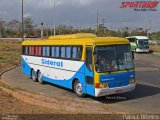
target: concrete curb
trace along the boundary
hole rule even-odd
[[[5,73],[7,72],[20,66],[19,64],[18,66],[14,66],[7,69],[1,72],[0,73],[0,79],[1,81],[1,76]]]
[[[71,99],[67,100],[66,99],[58,98],[51,97],[47,95],[39,93],[33,93],[28,91],[24,91],[20,89],[14,88],[13,88],[9,85],[2,81],[3,84],[8,86],[6,87],[0,85],[0,89],[5,92],[9,94],[14,98],[20,101],[27,103],[31,105],[35,105],[37,106],[46,108],[54,110],[56,113],[57,114],[70,114],[68,113],[76,114],[80,114],[78,113],[85,114],[100,114],[98,113],[105,114],[120,114],[123,112],[117,112],[113,111],[110,107],[106,112],[105,109],[101,109],[103,105],[101,103],[97,102],[96,103],[99,107],[92,111],[89,110],[91,109],[86,109],[91,107],[96,102],[92,101],[86,101],[86,105],[89,105],[89,107],[87,107],[84,105],[84,101],[79,102],[79,99],[77,99],[73,101],[72,102],[76,103],[74,104],[69,104],[71,103]],[[82,108],[77,106],[78,103],[78,106],[82,106]],[[83,112],[82,109],[83,108],[84,108]],[[63,103],[63,107],[62,105]],[[127,114],[126,112],[125,114]]]

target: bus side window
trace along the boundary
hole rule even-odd
[[[31,46],[29,48],[29,55],[34,55],[34,48],[35,47]]]
[[[43,47],[42,53],[42,57],[43,56],[49,57],[50,55],[50,47]]]
[[[46,56],[49,57],[50,55],[50,47],[46,47]]]
[[[41,48],[43,47],[38,47],[38,56],[41,56],[42,55],[41,51],[42,53]]]
[[[77,58],[79,60],[81,60],[82,52],[82,47],[78,47],[77,53],[78,51]]]
[[[42,56],[45,56],[45,47],[42,47]]]
[[[59,57],[60,50],[58,49],[61,47],[56,47],[55,50],[55,57]]]
[[[88,48],[90,47],[86,48],[86,64],[87,68],[91,71],[93,71],[92,66],[92,48]]]
[[[25,55],[28,55],[28,46],[23,46],[23,51],[21,52]]]
[[[51,56],[54,57],[55,57],[55,47],[51,47]]]
[[[36,54],[35,53],[35,48],[36,47],[32,46],[32,55]]]
[[[27,56],[28,54],[28,46],[26,46],[25,53]]]
[[[65,58],[65,47],[61,47],[61,58]]]
[[[71,57],[71,47],[66,47],[66,58],[70,59]]]
[[[37,45],[35,48],[35,55],[38,56],[38,49],[39,49]]]
[[[72,59],[76,59],[77,57],[77,47],[73,47],[72,50]]]

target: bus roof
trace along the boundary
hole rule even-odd
[[[94,38],[98,37],[94,34],[86,33],[78,33],[76,34],[62,35],[51,36],[47,39],[53,40],[57,40],[60,39],[58,40],[67,39],[71,39],[84,38]]]
[[[146,36],[130,36],[125,38],[130,38],[143,39],[148,39],[148,37]]]
[[[124,38],[112,37],[97,37],[96,35],[87,33],[83,33],[79,34],[63,35],[54,36],[50,36],[48,39],[40,40],[26,40],[22,42],[22,45],[94,45],[92,44],[99,45],[107,45],[124,44],[129,44],[129,41],[128,40]]]

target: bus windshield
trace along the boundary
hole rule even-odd
[[[138,42],[138,47],[141,48],[146,48],[146,50],[149,46],[149,40],[147,39],[139,39]]]
[[[130,45],[119,45],[115,46],[105,46],[101,47],[103,46],[97,47],[95,48],[96,54],[96,58],[95,56],[96,60],[95,60],[96,62],[96,68],[97,72],[104,72],[111,71],[122,70],[126,70],[134,68],[133,58],[132,57],[132,53],[130,47]]]
[[[136,42],[136,38],[127,38],[129,41],[135,43]]]

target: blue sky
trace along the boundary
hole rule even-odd
[[[45,26],[53,26],[53,18],[55,13],[56,19],[56,24],[57,26],[61,24],[71,25],[77,27],[95,27],[96,23],[96,20],[97,8],[99,12],[99,23],[103,17],[105,20],[105,26],[106,26],[111,29],[120,29],[121,27],[125,27],[127,26],[131,28],[141,27],[148,28],[149,26],[149,22],[151,19],[152,23],[152,31],[160,31],[160,4],[158,4],[157,11],[139,12],[137,12],[132,9],[121,9],[120,6],[122,1],[132,1],[130,0],[115,0],[117,1],[109,0],[55,0],[56,6],[56,12],[54,12],[54,0],[24,0],[24,16],[28,16],[33,18],[37,24],[39,24],[43,21]],[[3,19],[8,21],[12,19],[16,19],[21,20],[21,0],[0,0],[0,18],[4,18]],[[159,1],[160,3],[160,0],[155,0]],[[131,0],[134,1],[136,0]]]

